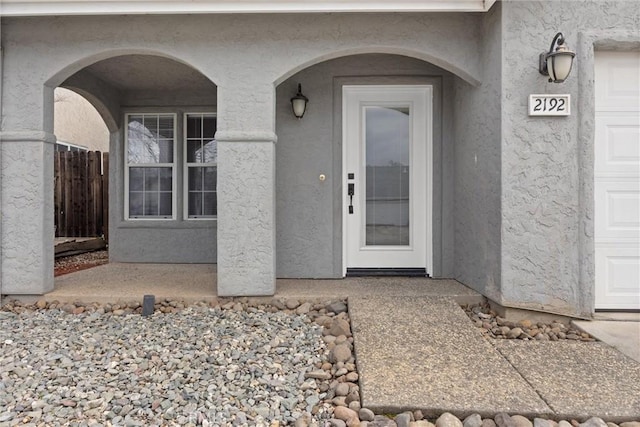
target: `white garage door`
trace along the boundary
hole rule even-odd
[[[596,286],[595,309],[640,309],[640,52],[597,52],[595,59],[596,120],[595,151],[595,276]]]

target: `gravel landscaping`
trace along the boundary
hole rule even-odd
[[[274,299],[268,306],[243,299],[188,305],[175,301],[158,301],[153,316],[141,316],[141,303],[125,305],[72,304],[40,301],[32,306],[10,300],[0,312],[0,426],[238,426],[355,427],[617,427],[596,417],[581,424],[576,421],[529,420],[517,415],[497,414],[494,419],[483,419],[477,413],[462,420],[446,412],[436,420],[425,420],[420,411],[385,416],[360,407],[360,392],[347,306],[344,301],[316,303]],[[472,319],[484,308],[467,307]],[[622,423],[619,427],[640,427],[637,423]]]
[[[336,401],[348,399],[329,389],[330,382],[340,377],[357,381],[351,350],[349,324],[344,303],[318,304],[276,301],[274,306],[251,304],[245,301],[232,301],[212,307],[203,303],[187,307],[176,301],[164,301],[156,304],[156,313],[147,317],[140,316],[141,304],[111,305],[56,304],[40,301],[32,307],[14,301],[5,305],[0,313],[0,426],[8,425],[116,425],[139,426],[164,425],[292,425],[299,419],[317,422],[329,418],[332,407],[327,395],[334,394]]]
[[[108,263],[108,250],[100,250],[69,256],[60,257],[55,259],[54,270],[54,275],[58,276],[94,267]]]

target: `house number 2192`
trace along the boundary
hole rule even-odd
[[[570,94],[561,95],[533,94],[529,98],[529,116],[570,116]]]

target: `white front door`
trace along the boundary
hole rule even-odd
[[[366,270],[393,271],[407,270],[431,272],[431,227],[432,87],[423,85],[371,86],[343,86],[343,225],[344,273]]]
[[[595,168],[594,172],[595,224],[594,240],[595,244],[595,309],[640,309],[640,52],[596,52],[595,61]]]

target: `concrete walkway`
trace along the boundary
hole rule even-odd
[[[596,318],[592,321],[580,321],[576,320],[572,321],[575,326],[602,341],[607,343],[621,352],[640,363],[640,313],[609,313],[603,314],[597,313]]]
[[[591,415],[610,421],[640,420],[640,364],[604,343],[590,343],[565,341],[551,342],[500,340],[490,341],[484,338],[453,299],[428,297],[352,297],[348,300],[360,380],[362,404],[376,412],[395,413],[410,409],[421,409],[425,415],[433,417],[447,411],[459,417],[464,417],[476,412],[483,416],[494,416],[500,412],[516,413],[531,417],[584,420]]]
[[[640,364],[605,343],[511,341],[491,341],[482,337],[458,304],[482,302],[482,296],[454,280],[437,280],[422,278],[350,278],[337,280],[277,280],[276,297],[323,301],[338,298],[348,298],[358,366],[363,405],[379,412],[397,412],[407,409],[421,409],[426,415],[435,416],[447,411],[461,417],[477,412],[484,416],[493,416],[499,412],[517,413],[532,417],[538,416],[559,419],[584,419],[588,416],[598,416],[608,421],[640,420]],[[45,300],[97,302],[140,301],[146,293],[156,297],[192,301],[216,299],[216,270],[212,265],[136,264],[110,264],[58,277],[54,280],[56,289],[45,296]],[[621,335],[618,340],[629,341],[629,336]]]

